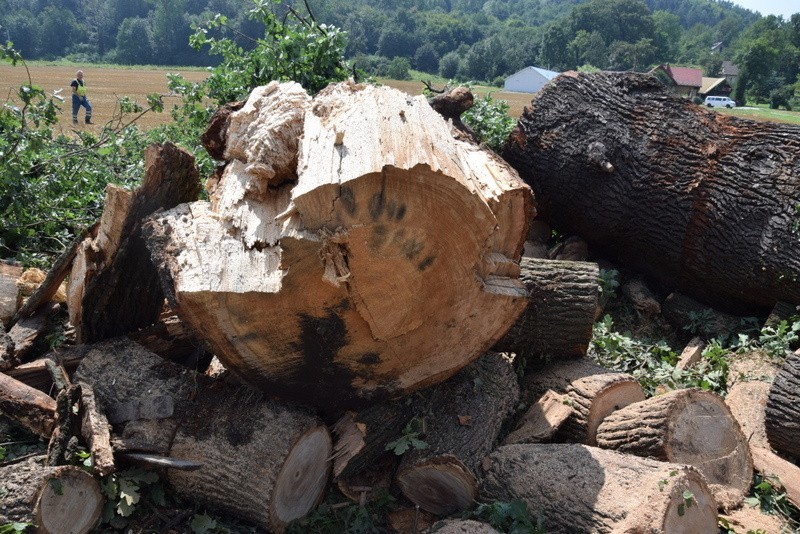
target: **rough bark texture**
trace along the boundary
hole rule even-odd
[[[26,361],[36,348],[45,334],[52,325],[51,320],[61,309],[61,305],[54,303],[47,303],[35,311],[31,316],[20,319],[10,330],[8,334],[14,346],[14,355],[13,360],[18,362]]]
[[[19,292],[16,283],[17,280],[22,273],[22,266],[10,264],[0,261],[0,327],[9,327],[12,318],[16,313],[19,307]]]
[[[155,353],[164,358],[192,369],[203,371],[207,368],[212,357],[205,342],[200,339],[188,327],[185,323],[172,313],[162,313],[161,317],[153,324],[135,332],[128,333],[128,337],[150,351]]]
[[[530,405],[539,399],[549,390],[564,395],[563,402],[572,409],[569,416],[552,438],[553,441],[561,441],[594,444],[598,426],[612,412],[630,404],[644,400],[644,393],[636,380],[629,374],[610,371],[595,364],[586,358],[572,361],[558,362],[539,372],[526,376],[523,383],[522,397],[525,403]]]
[[[432,531],[441,534],[499,534],[497,530],[485,523],[472,520],[447,520],[435,524]]]
[[[665,300],[662,306],[662,315],[673,328],[678,331],[697,331],[711,337],[729,334],[737,330],[742,325],[742,318],[737,316],[722,312],[706,306],[696,300],[679,293],[671,293]]]
[[[216,383],[187,369],[163,360],[128,339],[94,345],[77,369],[76,378],[93,386],[98,399],[104,407],[150,396],[173,396],[174,415],[161,419],[144,419],[129,421],[119,427],[119,435],[130,443],[139,442],[155,449],[166,450],[171,458],[201,463],[204,467],[195,471],[169,470],[168,479],[177,494],[193,501],[252,522],[270,531],[281,532],[289,521],[303,516],[320,501],[328,479],[331,451],[330,437],[325,426],[305,410],[268,401],[258,392],[247,387],[237,388]]]
[[[711,533],[717,531],[716,503],[702,475],[691,467],[651,460],[575,444],[522,444],[502,446],[491,454],[481,491],[482,499],[500,501],[523,500],[534,513],[542,513],[547,533],[645,533],[682,534]],[[683,498],[687,491],[691,493],[691,498]]]
[[[570,405],[567,396],[548,390],[539,400],[530,407],[518,424],[516,429],[505,438],[504,444],[529,443],[542,443],[551,441],[562,427],[573,415],[573,409]]]
[[[765,428],[769,443],[777,452],[788,455],[796,459],[800,457],[800,355],[795,355],[788,357],[774,381],[770,390],[766,410]]]
[[[41,358],[18,366],[5,372],[10,376],[32,387],[44,392],[49,392],[53,385],[52,378],[46,367],[46,362],[50,359],[57,361],[65,368],[68,373],[72,373],[76,368],[88,350],[88,346],[80,345],[82,346],[71,347],[65,350],[59,349],[48,354],[45,358]]]
[[[739,505],[749,490],[752,480],[753,466],[747,439],[721,397],[712,393],[694,389],[674,391],[630,405],[608,416],[599,427],[597,433],[597,442],[600,447],[665,461],[695,466],[706,478],[720,506],[728,510]]]
[[[197,199],[201,188],[198,172],[192,155],[170,143],[160,145],[151,145],[145,151],[145,173],[140,187],[131,192],[112,185],[107,188],[104,211],[95,235],[83,241],[78,250],[70,276],[69,297],[70,321],[76,328],[78,341],[87,343],[121,335],[153,323],[161,310],[164,298],[157,271],[153,265],[141,234],[142,219],[160,209],[169,209],[179,204]]]
[[[679,96],[670,94],[654,76],[632,73],[568,73],[557,78],[540,91],[521,117],[502,154],[533,188],[543,216],[557,227],[583,236],[595,251],[646,274],[689,295],[722,305],[772,307],[778,299],[800,304],[800,243],[792,233],[800,196],[800,126],[743,120],[704,109]]]
[[[520,262],[521,278],[527,290],[529,301],[525,310],[503,339],[495,346],[495,350],[513,352],[526,360],[535,360],[548,356],[555,358],[568,358],[585,356],[591,339],[595,310],[598,304],[599,270],[595,263],[543,260],[523,257]]]
[[[330,412],[401,394],[442,381],[491,348],[527,304],[517,265],[533,205],[530,191],[504,161],[474,145],[453,139],[453,129],[424,101],[388,88],[345,84],[332,85],[312,99],[296,84],[272,84],[254,90],[245,106],[230,115],[224,153],[228,162],[209,203],[193,203],[153,216],[148,224],[148,243],[155,262],[161,266],[170,300],[181,319],[206,338],[227,369],[266,391],[324,407]]]
[[[405,496],[424,509],[436,514],[445,515],[470,507],[477,496],[477,478],[480,474],[480,463],[494,446],[505,419],[513,412],[519,397],[519,389],[511,360],[504,353],[488,353],[446,382],[432,389],[424,404],[424,441],[428,443],[428,448],[411,450],[404,455],[396,477],[399,487]]]
[[[43,465],[44,457],[35,457],[21,462],[0,468],[0,484],[4,491],[0,492],[0,526],[10,522],[32,523],[38,526],[36,533],[57,534],[83,534],[91,531],[100,519],[104,501],[98,482],[90,475],[79,468],[74,466],[48,467]]]
[[[81,435],[85,443],[89,446],[92,462],[92,472],[101,477],[106,476],[116,470],[110,440],[110,433],[108,420],[98,407],[92,387],[85,383],[80,383],[81,393],[80,411],[81,425]]]
[[[55,424],[55,417],[56,403],[54,399],[44,393],[25,384],[3,373],[0,373],[0,414],[7,416],[39,436],[49,439]]]

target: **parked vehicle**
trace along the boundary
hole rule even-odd
[[[709,107],[722,107],[731,108],[736,107],[736,102],[728,97],[718,96],[709,96],[704,99],[704,104]]]

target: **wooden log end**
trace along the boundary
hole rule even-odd
[[[413,502],[429,512],[442,516],[466,509],[473,505],[477,497],[478,490],[476,478],[467,467],[455,457],[444,455],[432,458],[404,469],[397,474],[397,481],[403,494]]]
[[[38,532],[53,534],[71,533],[82,534],[91,531],[96,525],[100,519],[104,503],[104,498],[101,492],[99,484],[91,475],[78,468],[69,466],[57,469],[43,484],[35,507],[34,522],[39,528]]]

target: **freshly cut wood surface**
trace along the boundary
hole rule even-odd
[[[686,389],[673,391],[632,404],[609,415],[599,426],[597,432],[597,442],[600,447],[670,462],[694,466],[706,477],[719,505],[725,509],[732,509],[740,504],[749,490],[752,481],[753,465],[747,440],[722,398],[712,393],[696,389]]]
[[[717,532],[717,506],[703,476],[695,469],[684,465],[662,462],[576,444],[518,444],[499,447],[489,457],[481,490],[482,500],[507,502],[517,499],[524,501],[530,510],[542,514],[547,533],[631,533],[692,534]]]
[[[776,376],[769,393],[766,409],[765,428],[770,445],[778,452],[792,457],[796,459],[800,458],[800,355],[795,354],[788,357]]]
[[[7,326],[16,313],[20,305],[19,292],[16,283],[17,280],[22,273],[22,266],[15,265],[0,261],[0,327]]]
[[[573,73],[564,73],[538,93],[520,119],[518,128],[511,136],[502,154],[534,189],[541,216],[563,231],[575,233],[587,240],[593,252],[645,274],[688,295],[719,305],[771,308],[778,299],[800,304],[800,241],[791,233],[800,199],[800,126],[743,120],[707,110],[682,97],[669,93],[655,76],[636,73]]]
[[[255,90],[244,107],[230,114],[226,140],[227,167],[213,186],[211,202],[188,204],[154,216],[147,226],[149,247],[155,262],[161,266],[170,299],[182,320],[204,335],[228,370],[271,393],[333,410],[402,394],[445,380],[486,351],[502,336],[528,302],[517,265],[534,203],[529,189],[503,160],[475,145],[454,139],[452,129],[425,101],[388,88],[344,83],[331,86],[311,100],[297,84],[272,84]]]
[[[170,458],[202,464],[202,468],[192,471],[169,469],[167,479],[177,494],[191,501],[225,513],[229,513],[273,532],[282,532],[291,520],[304,516],[321,500],[330,474],[331,440],[325,425],[307,410],[266,400],[262,394],[246,386],[236,387],[215,382],[192,371],[164,360],[125,337],[92,346],[76,372],[77,380],[91,384],[100,403],[105,406],[135,400],[145,396],[172,396],[174,400],[174,416],[160,419],[142,419],[125,422],[118,429],[120,437],[132,443],[136,440],[149,444],[155,450],[165,450]]]
[[[573,409],[569,404],[569,397],[549,390],[530,407],[518,424],[516,429],[505,438],[504,444],[529,443],[540,443],[550,441],[573,414]]]
[[[599,294],[599,269],[596,263],[538,259],[523,257],[520,262],[521,278],[528,292],[529,301],[525,310],[508,332],[493,349],[500,351],[514,352],[519,358],[530,360],[531,366],[543,357],[563,358],[585,357],[592,335],[592,327]]]
[[[89,474],[75,466],[47,467],[43,465],[44,457],[40,456],[0,468],[0,479],[5,490],[0,495],[0,524],[15,522],[31,523],[37,526],[36,532],[46,534],[84,534],[91,531],[100,520],[104,502],[99,483]]]
[[[566,420],[552,437],[553,441],[584,443],[592,445],[596,443],[595,436],[599,425],[611,413],[621,408],[645,399],[642,388],[631,375],[608,370],[584,358],[576,360],[555,362],[543,369],[526,376],[522,388],[522,397],[526,405],[538,400],[549,390],[563,395],[562,402],[572,409]]]
[[[493,448],[505,419],[513,412],[519,397],[517,379],[510,357],[501,353],[488,353],[447,381],[433,388],[421,406],[424,412],[425,441],[428,447],[409,450],[404,455],[396,476],[397,483],[405,496],[423,509],[439,515],[446,515],[469,508],[477,498],[477,485],[481,463]]]

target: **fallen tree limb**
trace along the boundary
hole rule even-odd
[[[3,373],[0,373],[0,413],[12,419],[30,431],[48,440],[54,429],[55,421],[56,401],[48,395],[21,382]]]
[[[771,388],[766,406],[765,428],[769,443],[777,452],[785,454],[795,458],[800,458],[800,355],[795,354],[788,357],[776,376]]]

